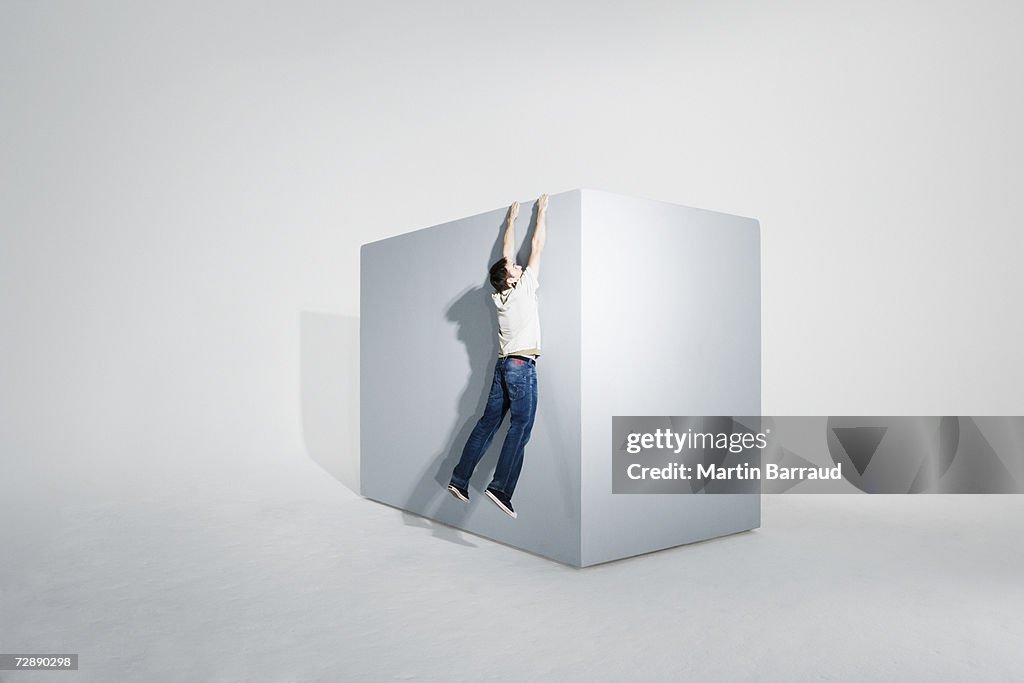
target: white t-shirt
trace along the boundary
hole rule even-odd
[[[541,343],[540,326],[537,302],[538,279],[532,269],[527,267],[515,286],[500,293],[495,292],[491,295],[497,309],[499,336],[499,356],[513,355],[539,356]]]

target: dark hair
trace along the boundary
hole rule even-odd
[[[507,280],[510,276],[507,266],[507,259],[502,258],[490,267],[490,282],[495,291],[499,293],[509,288]]]

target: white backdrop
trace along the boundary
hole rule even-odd
[[[360,243],[501,206],[513,198],[589,186],[759,218],[764,234],[764,409],[767,414],[1018,414],[1024,411],[1020,258],[1024,143],[1024,51],[1015,35],[1024,15],[1020,3],[714,3],[633,3],[629,8],[575,3],[400,5],[316,3],[8,3],[3,4],[0,151],[0,316],[4,328],[0,391],[3,464],[66,467],[69,457],[103,471],[170,458],[259,463],[294,459],[304,445],[301,372],[302,315],[358,316],[358,247]]]
[[[378,553],[401,557],[410,532],[344,492],[336,480],[355,488],[358,246],[365,242],[493,209],[518,198],[590,187],[758,218],[763,236],[763,407],[766,414],[1023,414],[1024,363],[1022,353],[1024,121],[1024,6],[1016,2],[534,2],[506,3],[34,2],[7,0],[0,5],[0,538],[0,636],[6,651],[79,651],[110,667],[98,679],[124,677],[121,643],[134,640],[138,654],[181,644],[153,624],[177,624],[198,639],[239,614],[235,597],[264,596],[242,619],[253,625],[249,645],[285,644],[321,654],[331,647],[316,634],[347,633],[356,645],[360,627],[325,623],[316,588],[338,572],[355,586],[375,573]],[[343,596],[338,610],[373,620],[392,586],[410,583],[383,573],[374,591]],[[980,657],[1014,657],[1015,649],[977,626]],[[600,622],[584,597],[577,627]],[[767,620],[765,630],[786,634],[801,623]],[[373,662],[344,647],[335,656],[370,667]],[[129,660],[150,673],[172,660]],[[210,662],[235,644],[210,641]],[[109,618],[112,597],[125,600],[121,619]],[[463,549],[425,545],[444,559]],[[305,660],[279,672],[292,681]],[[305,554],[326,547],[321,565]],[[252,559],[247,573],[229,558]],[[352,514],[374,517],[346,528]]]

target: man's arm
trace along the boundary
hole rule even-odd
[[[514,263],[515,257],[515,223],[519,210],[519,204],[517,200],[510,206],[504,239],[503,248],[503,257]]]
[[[538,208],[537,222],[531,244],[531,252],[527,267],[531,269],[535,277],[539,277],[540,260],[546,239],[546,212],[548,204],[548,196],[546,193],[541,195],[537,202]]]

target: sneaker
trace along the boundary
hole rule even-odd
[[[512,518],[516,518],[517,514],[514,510],[508,497],[504,494],[491,488],[487,488],[484,493],[501,509]]]
[[[457,486],[451,483],[447,487],[448,492],[454,497],[463,502],[469,502],[469,497],[468,490]]]

